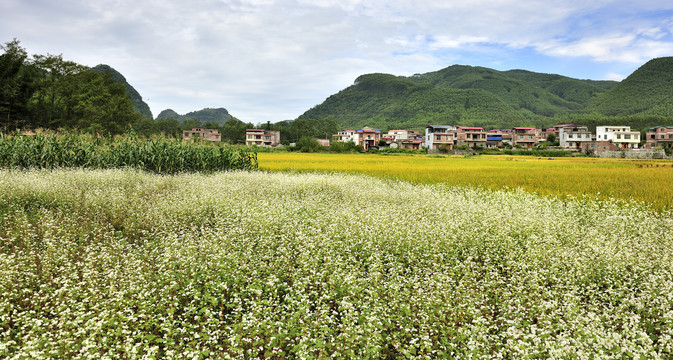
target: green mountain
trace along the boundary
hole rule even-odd
[[[211,122],[216,123],[219,125],[224,125],[228,120],[232,119],[232,117],[225,108],[206,108],[201,110],[190,112],[184,115],[181,115],[171,109],[164,110],[158,115],[156,119],[173,119],[177,120],[181,123],[187,120],[193,119],[198,120],[203,123]]]
[[[673,117],[673,57],[667,57],[650,60],[609,91],[596,99],[587,109],[590,112],[608,116],[636,116]]]
[[[458,65],[454,65],[438,71],[412,76],[410,79],[418,83],[430,84],[435,86],[453,89],[483,89],[495,95],[516,110],[528,118],[550,117],[584,108],[596,95],[606,91],[610,82],[596,84],[589,81],[585,81],[564,77],[558,75],[542,74],[520,70],[515,70],[504,72],[486,68]]]
[[[127,82],[124,76],[113,68],[104,64],[100,64],[92,68],[93,71],[100,73],[109,73],[113,79],[123,84],[126,88],[127,92],[133,103],[135,110],[142,115],[147,118],[152,119],[153,116],[149,107],[143,100],[141,96],[136,89]]]
[[[511,70],[502,72],[506,75],[516,79],[521,80],[545,90],[568,101],[581,105],[583,107],[588,105],[596,96],[609,90],[619,83],[615,81],[581,80],[554,74],[547,74],[539,73],[523,70]]]
[[[414,81],[408,78],[385,74],[368,74],[357,77],[355,84],[326,99],[323,103],[307,111],[298,118],[303,119],[327,119],[336,120],[343,128],[356,128],[367,126],[382,128],[422,128],[429,124],[448,123],[459,125],[476,125],[488,127],[500,127],[505,124],[515,123],[524,125],[531,124],[530,120],[493,94],[483,89],[476,88],[468,89],[450,89]]]
[[[498,71],[489,68],[455,65],[437,71],[405,77],[386,74],[368,74],[359,77],[353,85],[331,96],[299,117],[305,119],[335,119],[342,128],[369,126],[384,129],[403,127],[419,129],[431,124],[474,125],[489,128],[508,128],[514,126],[549,126],[560,123],[579,123],[594,127],[600,125],[628,125],[641,131],[654,125],[673,125],[673,57],[651,60],[621,82],[584,80],[552,74],[544,74],[521,70]]]

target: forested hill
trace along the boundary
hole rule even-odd
[[[673,117],[673,57],[666,57],[651,60],[642,66],[608,92],[601,96],[589,107],[589,111],[609,116],[636,116]]]
[[[416,75],[409,78],[413,81],[451,89],[483,89],[495,95],[517,111],[530,118],[542,116],[549,117],[575,110],[579,110],[583,108],[598,94],[606,91],[607,89],[590,82],[554,75],[541,74],[518,70],[503,72],[487,68],[458,65],[454,65],[438,71]]]
[[[205,108],[201,110],[190,112],[184,115],[181,115],[171,109],[167,109],[163,111],[157,116],[156,120],[165,119],[174,119],[182,123],[187,120],[197,120],[203,123],[215,123],[219,125],[224,125],[228,120],[232,119],[232,117],[225,108]]]
[[[145,117],[150,119],[154,118],[148,105],[148,104],[143,101],[142,97],[134,87],[129,84],[124,76],[113,68],[108,65],[100,64],[92,68],[93,71],[100,73],[109,73],[113,79],[123,84],[125,87],[130,98],[133,103],[135,110]]]
[[[370,74],[359,77],[353,85],[327,98],[324,102],[305,112],[300,118],[307,119],[335,119],[342,128],[369,126],[385,129],[403,127],[419,129],[430,123],[437,124],[473,125],[491,128],[508,128],[514,126],[532,125],[542,127],[564,122],[583,122],[591,127],[602,124],[617,124],[630,125],[638,130],[657,125],[673,125],[673,58],[660,58],[648,62],[622,82],[608,81],[582,80],[553,74],[544,74],[521,70],[499,71],[481,67],[454,65],[438,71],[404,77],[385,74]]]
[[[407,78],[386,74],[368,74],[357,77],[355,84],[326,99],[323,103],[305,112],[300,118],[307,119],[334,119],[344,128],[353,128],[368,126],[385,129],[390,128],[421,128],[429,124],[448,123],[459,125],[478,125],[488,127],[498,127],[503,124],[531,124],[530,120],[493,94],[483,89],[452,89],[415,82]]]

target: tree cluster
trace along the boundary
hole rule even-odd
[[[63,59],[62,55],[35,55],[29,56],[18,40],[15,39],[0,46],[4,52],[0,55],[0,129],[11,130],[20,128],[77,129],[99,134],[115,134],[127,132],[142,116],[135,110],[124,85],[113,79],[109,73],[96,72],[85,66]]]

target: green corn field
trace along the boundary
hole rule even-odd
[[[175,139],[168,139],[159,137],[147,139],[131,135],[111,137],[98,137],[87,134],[38,134],[34,136],[28,136],[0,134],[0,166],[12,169],[90,168],[95,169],[132,168],[160,174],[172,174],[184,172],[211,172],[225,170],[245,170],[257,168],[257,154],[252,150],[207,142],[185,142]]]

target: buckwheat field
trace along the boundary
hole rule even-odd
[[[351,174],[300,174],[233,171],[210,174],[155,175],[134,170],[0,170],[0,358],[15,359],[71,358],[93,359],[348,358],[630,358],[664,359],[673,357],[673,214],[669,211],[655,211],[631,202],[576,196],[537,196],[518,190],[501,191],[440,184],[418,184]]]

